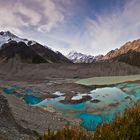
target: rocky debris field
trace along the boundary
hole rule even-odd
[[[14,59],[10,59],[7,63],[0,63],[0,65],[3,67],[0,67],[0,78],[4,80],[11,81],[24,81],[33,82],[37,83],[41,81],[53,80],[62,79],[66,81],[64,82],[68,82],[64,79],[70,79],[75,80],[83,78],[97,77],[100,76],[117,76],[130,75],[139,74],[140,72],[140,68],[131,66],[124,63],[110,62],[111,63],[103,62],[91,64],[24,64],[20,63]]]
[[[69,124],[74,125],[79,125],[80,122],[78,120],[69,118],[64,118],[60,113],[55,111],[55,110],[50,107],[46,108],[40,107],[30,106],[26,104],[25,103],[25,102],[12,95],[3,94],[1,91],[0,96],[0,133],[3,137],[4,136],[10,140],[17,140],[21,139],[26,140],[30,137],[36,138],[45,133],[48,129],[52,131],[56,131],[63,128],[67,125]]]
[[[27,129],[23,127],[18,124],[13,116],[11,109],[9,106],[7,99],[2,95],[0,93],[0,134],[4,136],[10,140],[19,140],[19,139],[23,140],[27,140],[29,137],[29,136],[33,137],[37,137],[38,136],[37,132],[33,131],[29,129]]]

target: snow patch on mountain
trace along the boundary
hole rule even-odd
[[[37,43],[34,41],[30,41],[26,39],[23,39],[13,34],[9,31],[3,32],[4,31],[0,32],[0,48],[3,44],[8,43],[11,41],[16,41],[17,43],[22,42],[23,42],[27,45],[33,45]]]
[[[76,52],[77,51],[73,51],[71,52],[67,55],[65,56],[72,61],[74,63],[93,63],[99,61],[101,61],[103,57],[103,55],[91,56],[93,55],[88,55]]]
[[[80,53],[76,52],[77,51],[73,51],[69,53],[66,57],[71,60],[75,63],[91,63],[95,62],[95,57],[93,56]]]

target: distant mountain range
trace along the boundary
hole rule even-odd
[[[92,63],[104,61],[113,61],[124,62],[128,64],[136,66],[140,66],[140,39],[136,40],[132,42],[129,42],[125,44],[120,48],[118,49],[112,50],[105,55],[101,55],[95,56],[79,53],[75,51],[70,52],[67,56],[65,56],[59,52],[58,51],[54,51],[50,48],[46,46],[39,44],[38,42],[26,39],[23,39],[15,35],[8,31],[4,32],[0,32],[0,62],[5,62],[9,60],[10,59],[18,60],[19,62],[26,63],[34,64],[43,63]]]
[[[21,62],[26,63],[32,63],[36,64],[41,63],[72,63],[72,61],[67,58],[59,52],[56,52],[49,48],[40,44],[35,41],[31,41],[27,39],[22,39],[8,31],[6,32],[0,32],[0,62],[4,62],[10,60],[8,59],[13,59],[13,58]]]
[[[140,39],[136,40],[132,42],[129,42],[125,44],[119,49],[112,50],[105,55],[103,56],[104,55],[93,56],[80,53],[73,51],[69,53],[66,57],[70,59],[72,62],[77,63],[91,63],[103,61],[113,61],[124,62],[128,64],[136,66],[140,66]]]
[[[76,52],[77,51],[73,51],[71,52],[67,55],[65,56],[72,61],[74,63],[93,63],[97,61],[97,60],[101,60],[103,56],[103,55],[94,56],[90,55],[88,55]]]

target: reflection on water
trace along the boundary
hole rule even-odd
[[[83,96],[87,95],[93,98],[89,101],[77,104],[64,104],[59,101],[66,99],[65,98],[65,94],[59,92],[53,93],[58,95],[59,97],[52,99],[47,99],[43,100],[30,94],[34,92],[30,89],[22,89],[16,86],[12,86],[9,88],[0,88],[7,94],[14,94],[19,98],[20,98],[24,99],[27,104],[31,105],[40,106],[44,106],[51,105],[57,110],[61,112],[64,116],[68,117],[72,117],[81,119],[83,121],[82,126],[86,128],[86,129],[90,131],[96,129],[97,125],[103,122],[109,122],[113,120],[117,113],[121,112],[125,109],[133,105],[136,101],[140,100],[140,84],[128,83],[122,83],[124,84],[119,84],[114,87],[99,88],[88,93],[75,95],[72,99],[75,100],[81,99]]]

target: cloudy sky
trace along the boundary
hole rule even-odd
[[[106,54],[109,50],[117,48],[124,44],[125,42],[140,38],[140,0],[0,0],[0,30],[9,30],[14,33],[21,37],[35,40],[50,47],[55,50],[57,50],[65,54],[73,50],[87,54],[95,55],[100,54]]]

